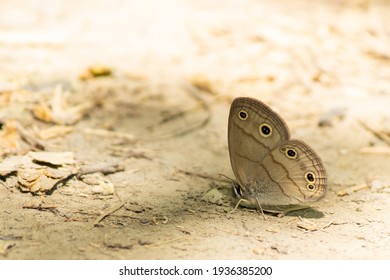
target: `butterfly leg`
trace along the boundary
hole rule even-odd
[[[236,208],[238,208],[240,204],[244,199],[240,199],[237,203],[233,210],[229,212],[232,213],[236,210],[238,209]]]
[[[260,211],[265,221],[266,220],[267,220],[263,210],[260,203],[259,202],[258,198],[256,196],[256,199],[258,207],[258,211]]]

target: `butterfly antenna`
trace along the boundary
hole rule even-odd
[[[223,177],[227,179],[233,183],[238,183],[233,179],[232,179],[229,177],[225,175],[220,173],[219,176]]]

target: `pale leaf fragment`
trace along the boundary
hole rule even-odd
[[[93,194],[107,195],[111,195],[114,194],[114,186],[112,182],[111,182],[107,179],[100,173],[94,173],[92,174],[88,174],[83,176],[82,178],[83,182],[87,184],[92,186],[91,190]]]
[[[39,162],[50,164],[57,166],[60,166],[70,164],[74,164],[75,162],[74,156],[72,152],[29,152],[28,154],[34,161]]]
[[[22,191],[30,192],[35,193],[45,193],[51,190],[59,180],[68,176],[72,171],[65,169],[60,170],[48,167],[40,167],[36,169],[27,168],[29,169],[20,168],[17,175],[19,186]]]
[[[12,173],[17,172],[20,166],[25,165],[29,165],[30,163],[32,164],[30,159],[28,157],[24,156],[11,156],[13,157],[9,157],[0,162],[0,176],[7,176],[7,175]]]
[[[297,223],[297,227],[301,229],[303,229],[307,231],[317,231],[320,227],[315,223],[311,221],[306,220],[302,220]]]
[[[49,104],[41,104],[34,107],[32,111],[35,117],[40,120],[45,122],[58,124],[61,125],[70,125],[75,123],[81,119],[85,113],[93,107],[94,103],[90,101],[85,102],[76,106],[70,106],[66,101],[64,97],[64,93],[61,85],[57,85],[54,90],[54,94],[49,107]]]

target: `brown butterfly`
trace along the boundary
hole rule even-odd
[[[316,201],[324,197],[327,185],[326,172],[319,156],[303,141],[290,139],[290,134],[287,125],[280,116],[264,103],[252,98],[240,98],[235,99],[231,105],[228,126],[228,141],[230,158],[233,171],[238,183],[235,187],[236,194],[254,207],[260,207],[264,205],[282,205],[297,204]]]

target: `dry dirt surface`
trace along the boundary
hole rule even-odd
[[[390,4],[386,1],[353,0],[311,1],[264,0],[224,1],[124,1],[47,1],[44,5],[39,1],[0,1],[0,230],[0,259],[390,259],[390,18]],[[229,180],[219,174],[234,178],[228,154],[227,121],[230,104],[236,96],[250,96],[266,102],[286,120],[293,137],[309,143],[321,157],[329,175],[326,198],[308,208],[277,215],[267,213],[265,218],[255,210],[239,207],[235,210]]]

